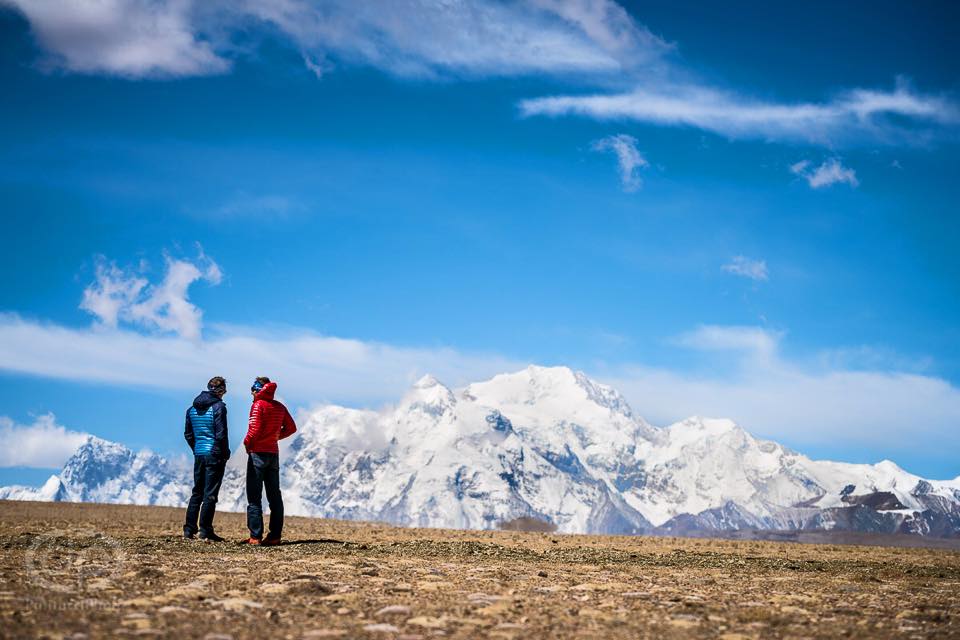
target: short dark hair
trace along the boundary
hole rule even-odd
[[[255,380],[263,385],[264,385],[271,382],[270,378],[265,376],[258,376]]]
[[[215,393],[225,391],[226,389],[226,379],[220,376],[214,376],[208,381],[207,388],[210,391]]]

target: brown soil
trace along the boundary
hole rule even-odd
[[[70,637],[157,636],[209,638],[490,638],[623,638],[930,637],[960,637],[960,553],[948,550],[801,544],[755,541],[558,535],[554,533],[402,529],[376,524],[288,517],[285,546],[270,548],[182,540],[180,509],[99,505],[0,502],[0,637]],[[245,535],[242,514],[217,514],[218,533],[239,540]]]

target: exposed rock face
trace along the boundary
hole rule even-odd
[[[811,460],[772,441],[759,440],[731,421],[694,417],[660,429],[639,418],[615,390],[565,368],[531,367],[454,391],[429,376],[420,379],[396,406],[381,412],[326,406],[301,419],[300,432],[282,455],[287,513],[354,519],[380,520],[403,525],[490,529],[521,518],[545,522],[563,532],[684,534],[704,531],[829,529],[946,536],[960,533],[960,480],[939,482],[919,478],[886,461],[870,466]],[[149,452],[134,453],[122,446],[92,437],[42,489],[11,487],[0,489],[0,498],[182,505],[189,494],[190,471]],[[230,510],[245,509],[243,452],[230,460],[219,507]]]

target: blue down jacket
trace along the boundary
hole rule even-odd
[[[224,460],[229,459],[230,455],[227,421],[227,411],[225,403],[215,394],[209,391],[203,391],[194,399],[192,406],[186,411],[184,437],[196,456],[209,455]]]

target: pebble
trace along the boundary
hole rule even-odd
[[[380,617],[392,615],[409,615],[411,612],[411,607],[404,605],[390,605],[382,608],[375,612],[374,617]]]
[[[496,629],[503,629],[508,630],[523,629],[524,625],[523,624],[507,622],[502,622],[493,627]]]
[[[186,608],[178,606],[169,605],[158,608],[158,613],[184,613],[190,611]]]
[[[263,607],[262,604],[249,600],[241,598],[228,598],[226,599],[217,601],[214,603],[229,611],[238,612],[253,608],[258,609]]]
[[[289,590],[289,585],[278,583],[267,583],[260,586],[257,590],[263,593],[274,595],[281,595],[287,593]]]
[[[378,633],[397,633],[401,630],[394,625],[390,624],[382,623],[375,624],[370,624],[363,627],[365,631]]]
[[[421,616],[406,619],[406,624],[409,625],[422,627],[428,629],[441,629],[446,627],[446,621],[443,617]]]

